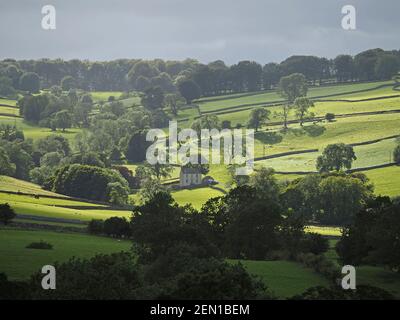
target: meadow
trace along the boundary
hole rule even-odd
[[[10,279],[27,279],[31,274],[40,270],[42,266],[50,264],[51,266],[55,261],[64,262],[72,257],[83,258],[89,258],[100,253],[104,254],[130,250],[131,242],[102,237],[93,236],[81,234],[59,233],[44,231],[30,231],[8,229],[0,229],[0,273],[4,271]],[[26,246],[33,242],[38,242],[42,240],[48,242],[53,245],[53,250],[43,250],[27,249]]]

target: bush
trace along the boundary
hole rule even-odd
[[[335,118],[335,114],[331,113],[327,113],[325,116],[325,118],[328,122],[332,122]]]
[[[105,221],[101,220],[92,219],[89,223],[87,228],[88,232],[88,233],[97,235],[105,233],[104,232],[104,222]]]
[[[129,222],[124,218],[116,217],[112,217],[104,221],[104,233],[107,235],[117,237],[128,237],[131,235],[131,231]]]
[[[337,266],[331,261],[326,258],[325,256],[321,255],[317,255],[310,253],[302,253],[296,256],[296,260],[304,265],[309,268],[333,281],[340,277],[341,273]]]
[[[4,204],[0,204],[0,222],[1,222],[5,225],[6,225],[12,220],[16,217],[16,215],[14,211],[7,202]]]
[[[307,233],[304,242],[304,251],[312,253],[316,255],[321,254],[325,252],[329,249],[329,243],[328,239],[319,234],[313,233],[309,233],[308,235]]]
[[[52,250],[54,246],[49,243],[41,240],[42,241],[37,242],[33,242],[26,246],[27,249],[35,249],[48,250]]]

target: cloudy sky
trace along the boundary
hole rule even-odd
[[[123,58],[142,58],[149,59],[158,58],[180,60],[189,57],[205,62],[221,59],[230,64],[245,59],[253,60],[263,63],[274,61],[279,62],[292,54],[311,54],[320,56],[333,57],[340,53],[354,54],[366,49],[378,47],[385,49],[400,49],[400,0],[211,0],[34,0],[0,0],[0,59],[7,58],[25,59],[50,58],[104,60]],[[357,15],[357,30],[348,32],[341,27],[342,7],[349,4],[355,6]],[[55,5],[56,11],[56,30],[43,30],[41,26],[42,7],[47,4]]]

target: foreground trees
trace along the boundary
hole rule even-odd
[[[366,209],[360,211],[356,214],[354,222],[346,228],[345,228],[341,239],[337,246],[337,251],[342,261],[347,264],[358,265],[363,263],[372,264],[390,267],[393,270],[399,272],[400,268],[400,245],[398,240],[400,236],[400,201],[392,201],[388,198],[378,198],[369,203]]]

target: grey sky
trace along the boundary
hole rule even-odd
[[[400,9],[399,0],[197,0],[44,0],[0,0],[0,58],[33,59],[48,57],[49,58],[104,60],[123,58],[142,58],[149,59],[158,58],[180,60],[189,57],[205,62],[221,59],[230,64],[245,59],[255,60],[261,63],[274,61],[278,62],[293,54],[311,54],[321,56],[333,57],[340,53],[348,53],[353,54],[366,49],[378,47],[385,49],[400,49],[400,20],[398,16]],[[346,31],[341,28],[341,7],[347,4],[353,4],[357,10],[357,31]],[[41,7],[46,4],[53,4],[57,11],[57,30],[46,31],[41,28]]]

